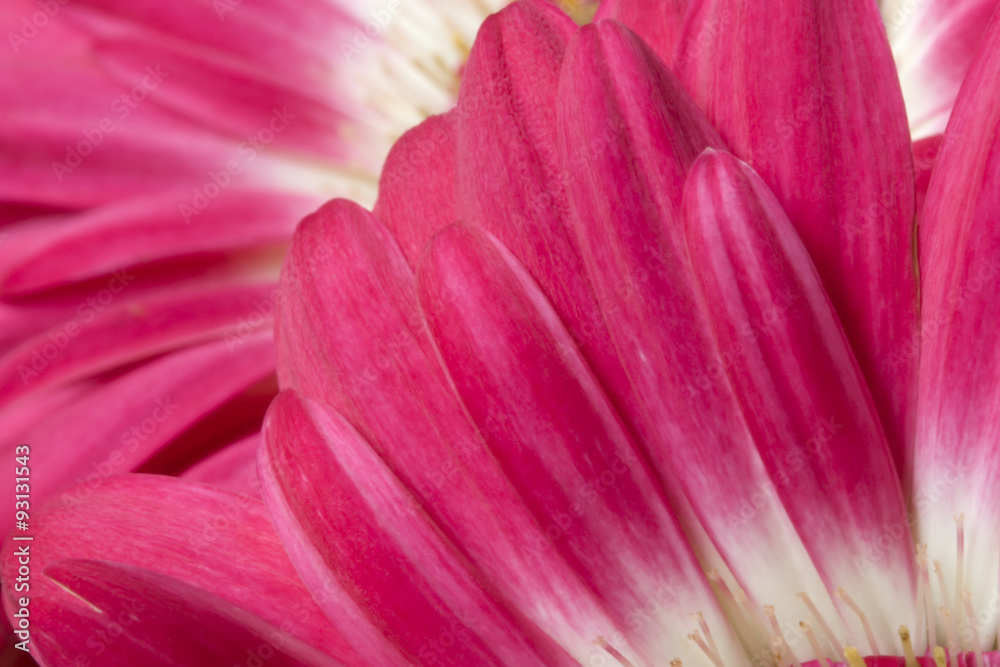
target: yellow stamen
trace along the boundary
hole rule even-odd
[[[946,659],[945,652],[943,648],[939,646],[934,648],[933,654],[936,667],[945,667],[946,663]]]
[[[852,646],[848,646],[845,650],[844,655],[850,667],[866,667],[866,664],[856,648]]]
[[[936,623],[933,602],[933,598],[930,584],[926,553],[927,545],[918,546],[917,557],[917,563],[919,568],[920,580],[923,589],[924,599],[924,610],[926,618],[928,637],[927,644],[932,646],[937,644]]]
[[[934,560],[933,563],[934,569],[942,595],[942,601],[943,607],[950,609],[952,608],[951,601],[950,603],[948,588],[945,580],[943,568],[939,560]]]
[[[695,617],[703,634],[704,634],[709,647],[715,655],[720,656],[719,650],[706,621],[705,621],[704,616],[700,611],[692,615]]]
[[[610,655],[614,658],[624,667],[633,667],[635,666],[616,649],[607,642],[603,636],[599,636],[592,641],[596,645],[602,648]]]
[[[961,593],[965,588],[964,583],[964,513],[956,515],[955,519],[957,526],[957,549],[956,572],[956,595],[954,616],[957,624],[961,623],[962,611],[962,606],[959,601],[959,597]]]
[[[905,626],[900,626],[898,633],[902,642],[906,667],[918,667],[909,631]]]

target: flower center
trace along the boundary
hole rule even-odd
[[[904,667],[958,667],[974,663],[975,667],[986,667],[986,660],[970,592],[964,582],[965,539],[964,514],[956,516],[956,576],[954,584],[957,595],[953,600],[941,561],[933,560],[933,580],[928,565],[927,544],[916,546],[916,600],[919,617],[916,628],[918,645],[924,645],[922,632],[926,631],[928,649],[924,656],[917,658],[909,627],[900,626],[898,630]],[[735,633],[743,638],[755,666],[765,664],[775,667],[804,667],[788,644],[799,638],[805,639],[814,658],[805,663],[805,667],[831,667],[835,664],[844,664],[850,667],[868,667],[858,646],[844,644],[806,592],[797,594],[811,618],[811,623],[798,621],[799,635],[793,639],[788,637],[788,630],[783,631],[773,606],[765,605],[758,611],[743,590],[738,588],[733,592],[719,572],[711,570],[706,573]],[[892,656],[893,646],[887,654],[880,646],[868,617],[861,606],[841,587],[833,594],[858,620],[865,636],[867,657]],[[688,635],[715,667],[737,667],[725,664],[703,614],[697,612],[691,615],[699,627]],[[637,667],[601,636],[593,642],[624,667]],[[944,603],[935,610],[933,584],[937,586],[938,597]],[[938,617],[943,625],[944,645],[939,644]],[[670,662],[671,667],[684,667],[679,659]],[[820,637],[826,640],[825,649]]]

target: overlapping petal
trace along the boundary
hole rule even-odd
[[[747,3],[736,0],[705,0],[692,6],[675,58],[675,71],[735,154],[753,167],[773,190],[806,245],[841,320],[871,390],[906,490],[914,419],[916,357],[906,353],[916,328],[916,276],[913,258],[914,190],[910,140],[899,82],[875,3],[865,0],[838,3],[777,0]]]
[[[1000,439],[998,404],[1000,388],[1000,360],[997,343],[998,317],[996,281],[1000,275],[1000,238],[996,219],[1000,206],[1000,110],[995,82],[1000,74],[1000,18],[994,17],[959,96],[930,181],[920,228],[920,262],[922,279],[920,349],[920,386],[913,501],[918,520],[920,540],[927,543],[930,557],[941,561],[952,579],[958,567],[955,514],[965,514],[965,554],[963,582],[955,584],[971,590],[974,610],[987,608],[997,585],[1000,539],[996,530],[1000,516],[1000,502],[995,481],[1000,471],[996,442]],[[978,630],[985,646],[997,635],[995,625],[989,624]]]

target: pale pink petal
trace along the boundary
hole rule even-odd
[[[92,559],[147,569],[206,591],[346,663],[357,664],[354,651],[313,602],[284,551],[263,504],[257,500],[166,477],[133,475],[112,477],[102,483],[77,487],[44,508],[30,512],[32,600],[51,599],[73,605],[76,599],[57,582],[43,575],[49,564],[66,559]],[[12,584],[18,575],[17,549],[26,543],[6,539],[2,556],[4,606],[8,613],[17,609],[18,593]],[[32,631],[57,637],[62,628],[46,624],[46,616],[33,617]]]
[[[737,0],[704,0],[691,9],[677,53],[692,50],[698,56],[675,60],[677,74],[735,154],[753,167],[777,196],[813,258],[869,384],[906,490],[911,457],[915,391],[915,358],[903,352],[912,341],[916,326],[916,279],[913,259],[914,193],[910,140],[899,82],[876,4],[870,0],[846,0],[837,4],[822,0],[769,0],[747,3]],[[711,26],[710,39],[698,39]]]
[[[582,663],[597,650],[590,642],[599,635],[613,636],[622,631],[608,616],[592,592],[556,550],[547,548],[549,525],[539,524],[526,508],[512,483],[499,467],[459,401],[435,353],[418,306],[412,271],[386,229],[372,216],[350,202],[336,200],[305,220],[297,231],[282,278],[282,296],[277,328],[279,374],[283,386],[330,404],[348,420],[388,464],[440,527],[506,598]]]
[[[276,667],[340,667],[344,663],[308,645],[274,622],[267,622],[225,599],[179,580],[142,568],[97,560],[71,559],[54,561],[42,574],[62,590],[31,598],[31,612],[43,621],[43,630],[35,632],[30,644],[36,657],[51,665],[112,664],[124,667],[157,666],[213,667],[226,664],[265,664]]]
[[[648,664],[663,664],[677,657],[687,664],[705,659],[697,645],[686,637],[694,628],[689,613],[703,612],[717,640],[724,661],[739,660],[741,648],[712,596],[712,591],[646,463],[553,309],[532,280],[506,249],[477,227],[459,225],[446,228],[434,240],[420,268],[419,293],[438,350],[467,409],[485,437],[486,443],[539,523],[554,527],[550,548],[560,551],[623,626],[644,605],[654,591],[667,590],[672,600],[653,613],[645,627],[629,629],[624,643],[610,640],[618,651],[637,652]]]
[[[457,112],[453,112],[431,117],[406,133],[395,143],[387,158],[380,177],[378,198],[373,212],[392,233],[411,266],[416,267],[425,244],[434,233],[457,220],[455,197],[455,164]]]
[[[354,643],[365,662],[375,665],[404,665],[411,661],[463,667],[470,665],[572,665],[573,661],[510,609],[493,598],[489,585],[441,533],[375,452],[338,413],[292,392],[282,392],[268,413],[260,459],[264,496],[279,520],[278,529],[298,569],[312,590],[341,589],[322,606],[330,618]]]
[[[916,573],[906,508],[888,446],[864,380],[807,251],[771,191],[750,168],[727,153],[707,151],[695,163],[685,188],[684,213],[690,256],[703,305],[718,349],[728,351],[723,365],[750,432],[774,485],[773,489],[830,591],[845,587],[867,612],[882,646],[893,645],[898,624],[913,621]],[[890,526],[895,528],[894,541],[886,547],[880,540]]]
[[[997,0],[924,0],[917,2],[890,0],[883,3],[882,14],[896,62],[912,134],[916,138],[924,138],[944,131],[960,88],[977,49],[983,38],[991,16],[998,6]]]
[[[953,578],[957,559],[954,515],[965,513],[965,586],[972,592],[974,609],[987,608],[996,590],[1000,555],[1000,497],[997,484],[1000,466],[997,444],[1000,433],[1000,308],[997,300],[1000,271],[1000,227],[996,224],[1000,203],[1000,114],[996,83],[1000,74],[1000,16],[994,16],[958,99],[931,177],[920,228],[921,308],[920,387],[914,489],[920,540],[928,543],[931,557],[941,560]],[[981,630],[983,645],[991,645],[997,629],[994,623]]]

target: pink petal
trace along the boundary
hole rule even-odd
[[[913,143],[913,156],[915,176],[916,216],[919,221],[922,217],[922,212],[934,165],[943,140],[943,135],[935,135]]]
[[[915,138],[927,137],[944,131],[960,88],[975,54],[983,38],[991,16],[998,5],[997,0],[924,0],[918,3],[907,3],[902,0],[883,2],[882,13],[897,65],[911,130]]]
[[[536,522],[484,444],[481,434],[469,420],[438,360],[419,310],[413,275],[400,250],[377,219],[350,202],[336,200],[302,222],[297,231],[282,278],[282,296],[277,328],[279,374],[283,386],[327,403],[343,415],[385,461],[444,532],[508,600],[582,663],[597,649],[590,643],[596,636],[620,633],[589,589],[556,550],[546,548],[549,525]]]
[[[457,220],[455,200],[455,164],[457,111],[431,117],[407,132],[393,145],[381,172],[378,198],[373,212],[391,232],[405,255],[411,267],[416,267],[425,244],[435,232]]]
[[[572,664],[570,660],[541,637],[532,637],[530,627],[523,627],[509,609],[493,600],[487,584],[442,535],[384,463],[343,417],[323,405],[284,391],[269,410],[260,460],[265,498],[278,518],[279,531],[302,576],[313,590],[339,589],[323,606],[330,619],[354,640],[364,660],[374,665],[405,665],[408,660],[446,665]]]
[[[921,222],[919,244],[922,282],[920,349],[920,386],[914,488],[921,540],[929,543],[929,556],[941,560],[949,573],[954,573],[956,562],[954,514],[965,513],[965,586],[972,592],[974,609],[986,607],[998,581],[1000,502],[996,482],[1000,467],[996,444],[1000,435],[1000,347],[997,340],[1000,324],[996,285],[1000,269],[1000,228],[996,225],[1000,199],[1000,108],[997,104],[996,82],[1000,73],[1000,17],[995,15],[958,98],[932,175]],[[995,625],[982,630],[984,646],[993,641]]]
[[[192,667],[231,664],[265,664],[276,667],[336,667],[344,664],[304,643],[276,624],[267,622],[224,599],[193,586],[150,570],[95,560],[56,560],[45,569],[44,576],[64,590],[58,595],[31,598],[32,613],[44,619],[44,627],[58,630],[58,634],[36,630],[33,652],[50,664],[110,664],[126,666],[181,665]]]
[[[435,238],[421,266],[418,292],[438,349],[466,408],[481,430],[490,449],[539,523],[559,528],[551,537],[552,545],[575,568],[622,626],[648,600],[651,591],[667,590],[678,599],[658,612],[653,622],[626,634],[627,644],[615,647],[634,649],[648,664],[662,664],[673,658],[698,661],[703,657],[696,645],[685,638],[693,628],[688,613],[703,611],[722,647],[723,660],[737,658],[740,648],[715,602],[709,586],[659,488],[629,435],[549,303],[511,254],[479,228],[461,225],[447,228]]]
[[[5,295],[23,294],[111,273],[116,270],[166,258],[212,252],[229,252],[259,246],[276,245],[286,242],[298,221],[322,202],[317,199],[280,192],[260,191],[225,191],[207,207],[186,212],[179,207],[177,193],[120,202],[47,225],[36,225],[18,235],[4,251],[11,258],[4,265],[0,280]]]
[[[578,243],[572,234],[565,188],[571,175],[559,161],[555,132],[556,94],[563,53],[576,26],[553,6],[535,0],[515,3],[484,22],[465,71],[456,112],[459,116],[457,159],[457,218],[480,224],[511,250],[548,297],[617,406],[635,401],[609,338],[597,298],[586,277]],[[585,165],[596,153],[612,150],[619,140],[617,126],[608,124],[590,144],[576,146],[572,160]]]
[[[1,450],[12,456],[16,446],[28,442],[33,448],[32,499],[40,504],[72,484],[99,481],[113,475],[135,470],[168,446],[178,450],[184,449],[182,436],[199,422],[274,372],[272,339],[269,334],[255,336],[238,349],[232,349],[221,340],[166,355],[108,382],[89,388],[87,392],[65,405],[50,409],[45,419],[36,421],[26,430],[5,432],[0,438]],[[14,509],[12,505],[1,514],[5,529],[13,525]],[[37,397],[29,396],[22,401],[6,407],[6,411],[20,411]],[[177,451],[174,457],[191,456],[191,452]],[[3,482],[13,493],[13,478]]]
[[[222,337],[234,348],[270,323],[275,304],[274,285],[239,285],[205,291],[183,286],[129,299],[128,288],[134,276],[125,270],[115,273],[105,288],[80,302],[74,319],[26,341],[0,359],[0,395],[5,401],[32,390],[102,372],[189,344]]]
[[[691,0],[665,0],[655,3],[651,3],[640,0],[603,0],[594,18],[595,22],[606,18],[618,20],[639,35],[669,67],[672,62],[676,46]]]
[[[679,208],[687,169],[707,143],[717,145],[719,140],[679,84],[640,40],[617,23],[604,22],[581,29],[567,53],[560,88],[559,130],[564,160],[608,126],[622,127],[618,150],[601,152],[585,163],[568,163],[571,201],[589,276],[599,295],[615,347],[640,400],[622,407],[639,426],[643,444],[690,540],[707,567],[728,567],[755,605],[774,604],[780,619],[795,623],[807,614],[796,592],[807,591],[828,620],[838,614],[823,582],[783,505],[775,500],[774,485],[724,373],[724,359],[733,352],[717,348],[697,295]],[[808,649],[799,644],[800,658],[808,659]]]
[[[145,98],[149,90],[168,83],[170,72],[152,64],[128,85],[113,83],[91,66],[73,63],[31,65],[20,62],[0,79],[0,96],[8,102],[0,132],[0,199],[71,207],[96,205],[167,188],[183,190],[186,196],[177,198],[176,205],[196,203],[196,191],[215,187],[210,174],[221,171],[228,177],[227,164],[234,161],[241,185],[266,185],[280,178],[280,167],[275,155],[249,147],[241,154],[235,142],[214,134],[170,113]]]
[[[684,210],[689,251],[699,290],[718,349],[725,352],[723,367],[781,503],[830,591],[844,585],[868,613],[883,646],[893,645],[897,623],[914,621],[916,575],[905,505],[888,446],[864,380],[806,249],[772,193],[750,168],[726,153],[706,151],[694,165],[685,189]],[[889,525],[902,534],[886,547],[882,540]],[[878,576],[865,576],[867,568],[877,568]]]
[[[184,472],[179,477],[192,482],[197,482],[235,493],[255,497],[260,497],[260,483],[257,471],[257,451],[260,446],[261,434],[257,432],[225,447]]]
[[[869,384],[900,473],[908,479],[915,399],[915,357],[902,353],[913,340],[916,322],[916,289],[912,250],[914,214],[913,172],[909,136],[898,78],[874,1],[852,0],[835,4],[824,1],[775,0],[747,3],[737,0],[703,0],[689,14],[675,60],[678,75],[736,155],[750,164],[774,191],[812,256]],[[697,57],[680,59],[685,50],[697,53]],[[710,39],[697,40],[711,27]]]
[[[32,603],[46,599],[72,605],[77,601],[57,582],[43,574],[49,565],[65,559],[92,559],[150,570],[212,594],[269,624],[282,628],[294,637],[348,664],[357,664],[355,654],[314,603],[285,554],[264,507],[259,501],[166,477],[131,475],[110,478],[102,483],[80,487],[42,509],[30,512],[30,542],[6,541],[2,555],[4,607],[9,613],[16,610],[19,595],[12,584],[18,575],[18,548],[30,543]],[[43,616],[33,617],[32,631],[58,637],[66,629]]]

